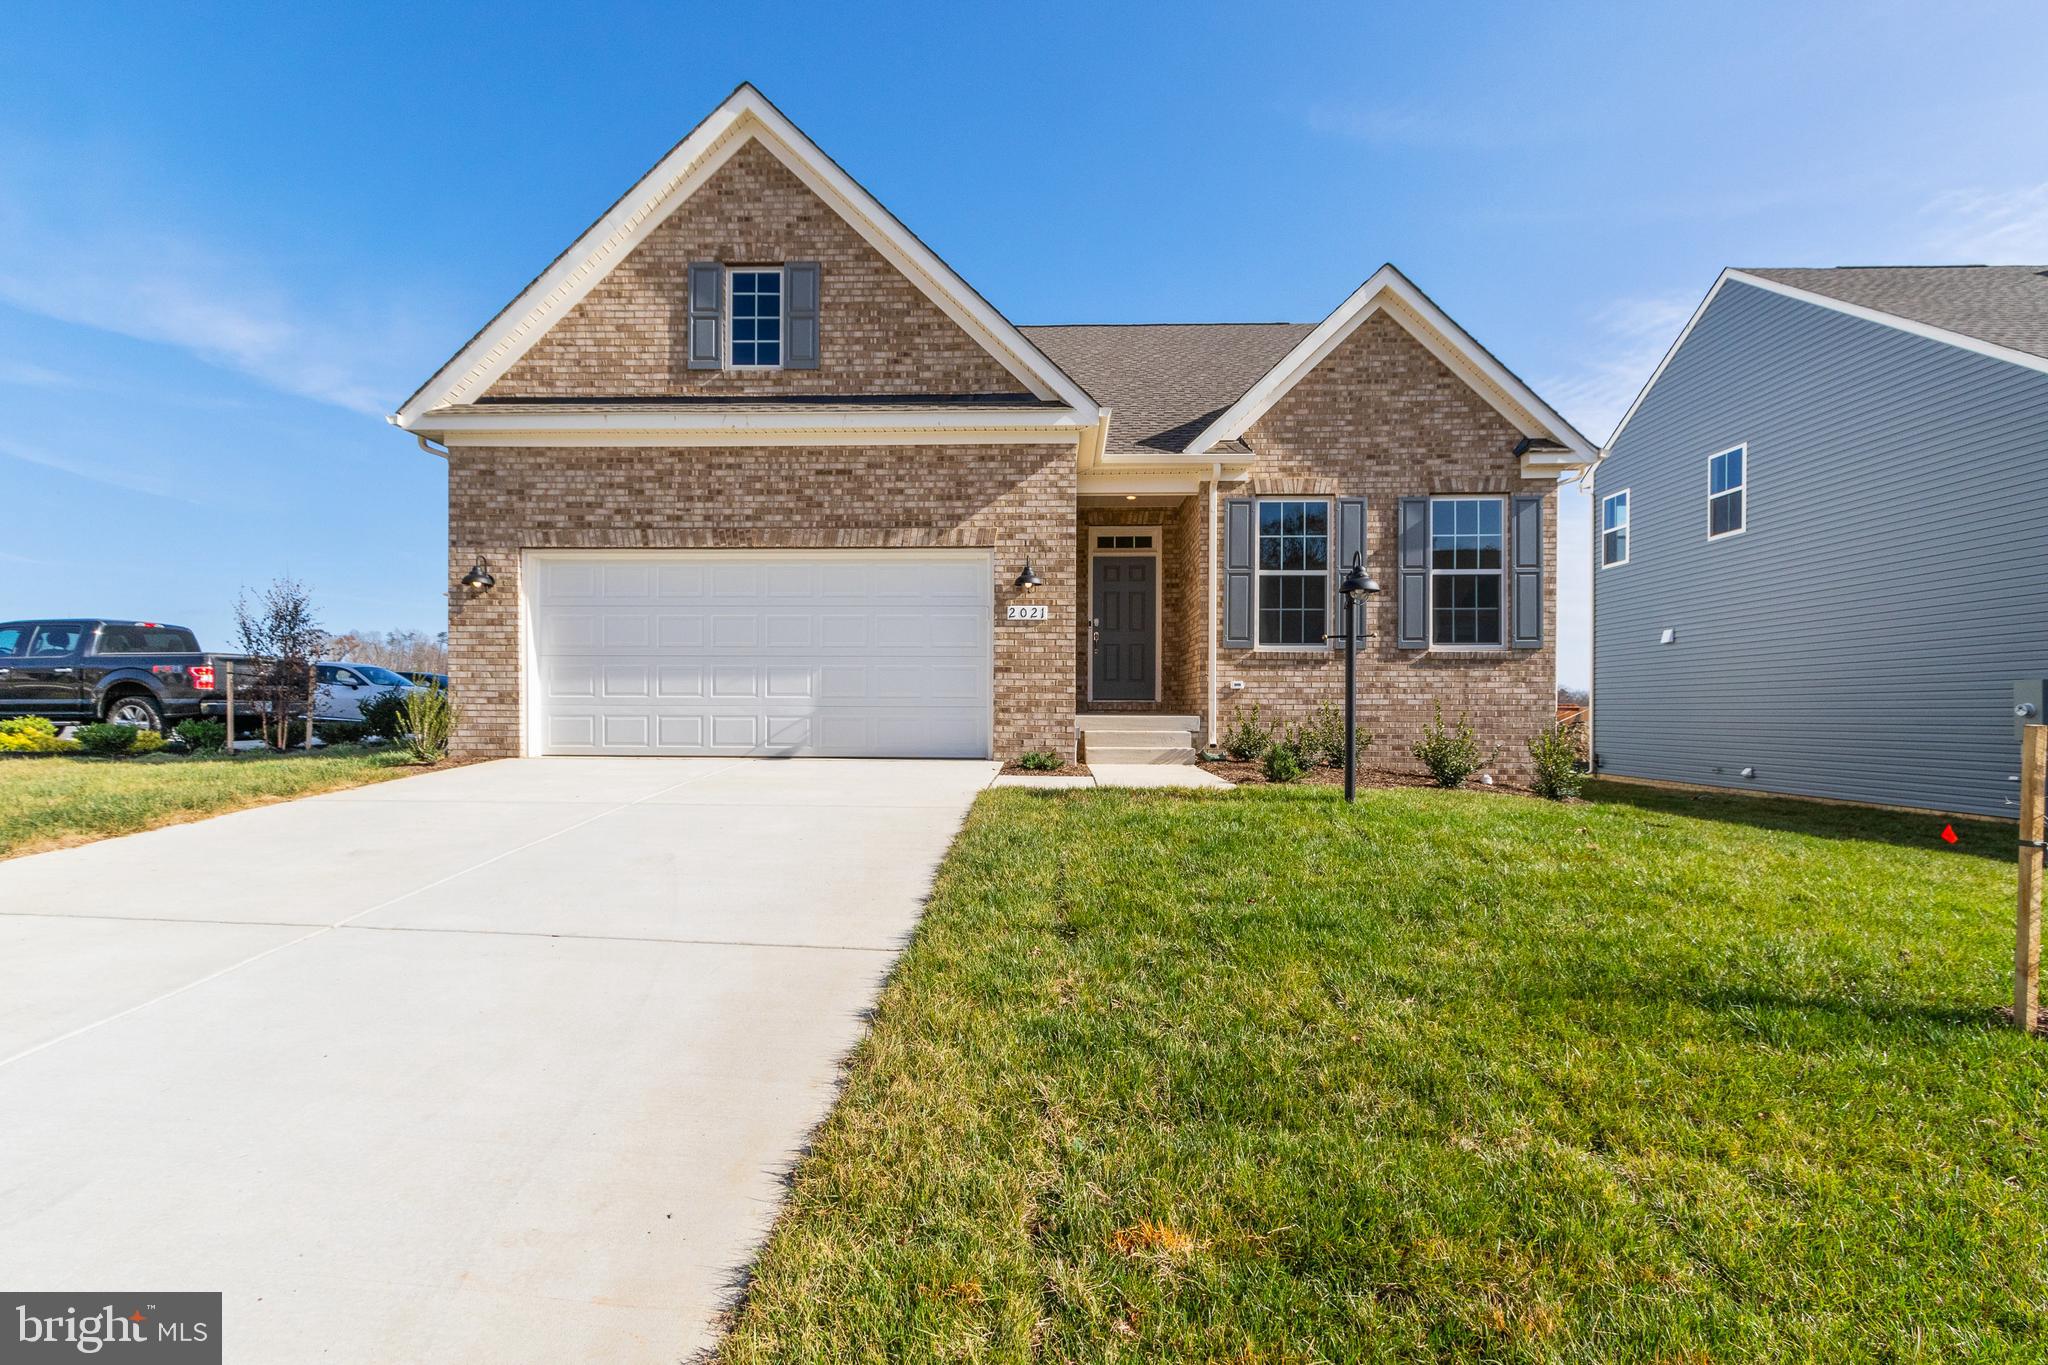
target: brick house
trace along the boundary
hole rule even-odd
[[[1361,723],[1398,755],[1437,704],[1465,713],[1513,771],[1526,737],[1554,719],[1556,480],[1592,458],[1589,443],[1390,265],[1380,269],[1321,323],[1015,327],[750,86],[741,86],[440,369],[389,419],[449,463],[450,682],[463,707],[457,746],[469,754],[785,754],[1010,757],[1033,747],[1074,755],[1081,730],[1095,732],[1098,761],[1129,745],[1169,759],[1216,735],[1242,703],[1284,720],[1340,695],[1335,578],[1356,554],[1386,591],[1364,611],[1373,636],[1360,656]]]

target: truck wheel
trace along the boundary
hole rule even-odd
[[[159,732],[163,727],[161,711],[154,699],[146,694],[137,693],[120,697],[109,705],[106,715],[107,722],[131,726],[138,729]]]

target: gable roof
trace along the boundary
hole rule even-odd
[[[1768,281],[2048,359],[2048,266],[1939,266],[1740,269],[1737,276]]]
[[[2037,370],[2048,372],[2048,266],[1904,266],[1898,267],[1768,268],[1724,268],[1637,394],[1601,450],[1601,459],[1613,449],[1638,409],[1723,288],[1734,281]]]
[[[1113,413],[1106,450],[1109,454],[1183,454],[1190,439],[1218,417],[1315,327],[1312,323],[1163,323],[1025,326],[1021,330]],[[1243,453],[1241,443],[1228,442],[1231,453]]]
[[[1369,318],[1384,311],[1526,437],[1525,460],[1556,468],[1574,468],[1596,457],[1594,445],[1484,348],[1391,263],[1383,265],[1329,315],[1306,334],[1228,408],[1190,438],[1183,449],[1186,454],[1204,454],[1236,440]]]
[[[1091,423],[1097,412],[1095,400],[792,123],[751,84],[742,84],[674,147],[402,404],[388,420],[407,429],[429,411],[472,403],[708,177],[749,141],[759,142],[954,321],[983,346],[1038,399],[1062,403]]]

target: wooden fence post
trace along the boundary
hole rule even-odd
[[[2025,1032],[2040,1030],[2039,966],[2041,937],[2041,891],[2044,861],[2044,778],[2048,778],[2048,725],[2032,724],[2025,726],[2022,746],[2015,970],[2014,1023]]]

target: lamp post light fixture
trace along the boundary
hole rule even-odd
[[[479,554],[472,569],[461,578],[460,583],[466,589],[474,593],[480,593],[490,590],[495,584],[495,578],[490,572],[483,556]]]
[[[1355,679],[1357,646],[1362,634],[1361,606],[1364,598],[1381,592],[1381,586],[1366,573],[1362,564],[1362,554],[1355,554],[1339,585],[1339,592],[1344,601],[1345,631],[1340,637],[1346,645],[1344,731],[1345,780],[1343,797],[1347,803],[1355,803],[1356,775],[1356,712]]]

